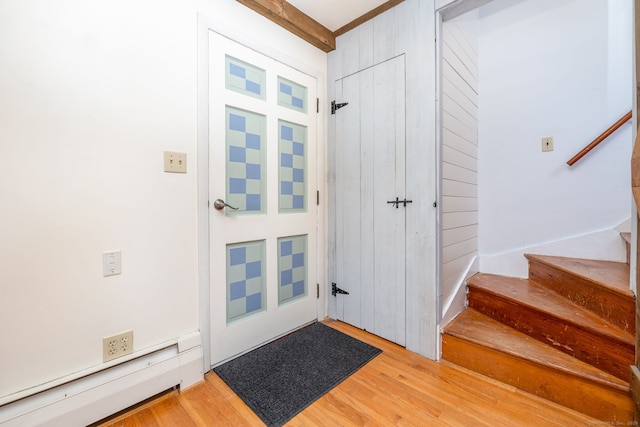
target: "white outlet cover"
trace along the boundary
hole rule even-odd
[[[127,331],[117,335],[103,338],[103,363],[133,353],[133,330]]]

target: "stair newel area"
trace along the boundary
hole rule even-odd
[[[444,359],[526,391],[608,422],[633,420],[633,407],[629,392],[630,365],[635,363],[635,298],[629,288],[629,266],[624,263],[535,255],[527,255],[529,262],[529,278],[525,279],[480,273],[471,278],[468,284],[468,307],[444,328],[442,338],[442,355]]]

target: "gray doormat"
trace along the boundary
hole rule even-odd
[[[379,354],[381,350],[362,342],[334,329],[319,323],[313,324],[215,368],[214,372],[224,380],[230,387],[269,427],[281,426]]]

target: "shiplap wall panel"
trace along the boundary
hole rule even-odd
[[[447,107],[447,112],[450,116],[450,118],[458,122],[473,131],[470,141],[473,142],[475,138],[472,136],[477,134],[477,116],[473,113],[475,113],[473,104],[467,103],[466,108],[461,105],[469,100],[462,95],[456,97],[457,93],[450,94],[444,94],[443,101]]]
[[[478,224],[478,217],[477,212],[454,212],[443,215],[443,221],[442,221],[444,229],[461,227]]]
[[[465,26],[455,21],[451,21],[443,27],[443,42],[448,46],[452,54],[461,62],[461,71],[459,74],[465,74],[471,76],[470,80],[477,84],[473,87],[477,87],[478,73],[478,59],[476,50],[464,35],[466,30]]]
[[[454,180],[452,179],[443,179],[443,188],[442,192],[443,196],[462,197],[474,197],[477,193],[477,185]]]
[[[375,176],[374,159],[374,149],[373,145],[375,136],[374,123],[369,118],[373,117],[375,103],[373,90],[374,82],[374,70],[370,68],[352,75],[348,78],[359,78],[360,84],[359,94],[360,98],[358,101],[360,110],[359,116],[350,115],[349,117],[359,121],[361,143],[360,152],[360,169],[361,173],[360,190],[360,209],[364,212],[373,212],[375,208],[374,201],[374,180]],[[374,229],[374,216],[360,213],[360,226],[361,232],[360,249],[362,258],[360,265],[360,280],[363,285],[375,283],[374,265],[375,261],[375,249],[374,234],[370,231]],[[373,331],[375,323],[373,310],[361,310],[361,324],[363,329]],[[370,307],[374,307],[374,294],[370,292],[362,292],[359,303]],[[372,49],[365,48],[366,57],[373,54]]]
[[[447,143],[446,148],[458,151],[468,156],[472,159],[477,160],[477,146],[452,132],[444,127],[443,132],[443,138]],[[477,163],[475,163],[477,167]]]
[[[477,75],[470,71],[469,66],[465,64],[466,56],[461,52],[455,52],[454,50],[455,46],[450,46],[444,38],[442,51],[443,55],[443,61],[450,65],[456,74],[469,84],[470,88],[477,88]]]
[[[478,150],[478,61],[476,37],[472,26],[463,18],[443,22],[441,36],[442,68],[441,82],[442,96],[442,127],[441,173],[442,177],[441,191],[442,247],[442,287],[441,302],[443,309],[443,316],[452,317],[452,313],[445,313],[456,294],[462,290],[463,280],[475,271],[469,271],[477,255],[478,247],[478,204],[477,200],[478,166],[477,160]],[[460,306],[451,309],[459,310]]]
[[[445,96],[443,100],[443,105],[447,105],[448,108],[443,112],[443,124],[447,129],[463,138],[473,144],[477,137],[477,125],[471,125],[464,120],[468,118],[461,108],[456,108],[457,104],[450,102],[448,105],[447,102],[451,100]]]
[[[478,207],[478,202],[477,198],[473,197],[469,198],[463,197],[457,197],[443,196],[443,213],[452,212],[473,211],[477,211]],[[445,232],[449,230],[443,230]]]
[[[374,216],[374,229],[375,265],[371,267],[375,272],[374,291],[374,326],[373,333],[391,341],[404,346],[406,337],[405,315],[406,311],[405,260],[405,244],[406,234],[405,219],[406,207],[394,208],[386,202],[395,197],[404,197],[406,180],[405,171],[405,86],[404,55],[378,64],[372,68],[374,74],[373,89],[373,114],[369,121],[373,123],[372,141],[373,145],[374,189],[373,197],[374,203],[370,215]]]
[[[443,250],[443,259],[448,260],[454,260],[477,251],[478,243],[478,239],[476,237],[446,246]]]
[[[453,50],[466,56],[465,64],[471,73],[477,77],[478,73],[478,57],[477,40],[475,36],[471,38],[462,35],[468,31],[463,24],[456,20],[450,20],[446,26],[443,26],[443,33],[449,45],[457,44],[460,48]]]
[[[443,76],[442,74],[443,81],[448,81],[454,85],[458,82],[465,82],[462,78],[449,63],[443,60],[442,65]],[[473,104],[477,106],[478,102],[478,94],[472,87],[471,90],[464,90],[460,89],[465,97],[467,97]]]
[[[474,253],[470,253],[447,263],[443,264],[442,275],[444,282],[453,277],[466,277],[466,269],[473,261],[476,256]],[[453,288],[458,285],[452,284]],[[443,286],[443,292],[445,289]]]
[[[468,93],[462,92],[456,84],[457,82],[451,80],[445,77],[442,82],[443,87],[443,91],[446,95],[445,96],[449,97],[455,102],[470,115],[477,120],[477,99],[476,99]]]
[[[443,163],[443,172],[449,179],[453,180],[467,183],[472,184],[477,184],[477,172],[454,164],[448,163]]]
[[[478,226],[475,224],[466,226],[450,229],[444,231],[442,237],[443,243],[446,245],[455,244],[455,242],[459,242],[477,237],[478,230]]]
[[[343,220],[336,222],[336,235],[337,247],[343,247],[346,242],[361,242],[361,228],[347,225],[360,222],[361,203],[360,192],[361,167],[359,162],[351,162],[350,159],[359,158],[361,150],[360,143],[360,126],[352,126],[353,118],[359,117],[360,104],[359,99],[349,92],[356,85],[340,85],[336,88],[336,96],[350,98],[350,109],[344,114],[334,116],[336,121],[336,127],[345,132],[344,140],[349,142],[340,146],[340,155],[336,157],[335,170],[341,171],[335,175],[336,188],[341,189],[335,193],[336,200],[335,207],[337,211],[336,215]],[[347,287],[355,299],[336,299],[339,316],[349,323],[356,324],[360,323],[359,311],[350,309],[349,304],[360,303],[361,281],[357,278],[348,279],[342,275],[349,265],[357,265],[362,257],[361,252],[361,245],[356,244],[336,259],[336,276],[332,279],[343,288]],[[358,318],[349,318],[354,312],[358,314]],[[360,76],[356,75],[350,78],[358,81]]]

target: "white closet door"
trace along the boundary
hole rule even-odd
[[[405,344],[406,303],[405,298],[405,213],[412,206],[405,193],[405,67],[404,56],[400,56],[336,81],[336,103],[349,103],[336,111],[336,257],[337,287],[350,294],[337,293],[337,318],[401,345]]]

